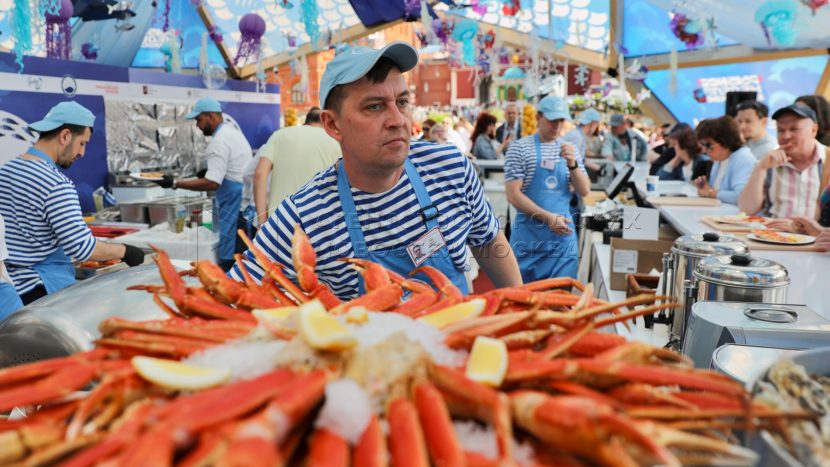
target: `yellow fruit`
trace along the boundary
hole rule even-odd
[[[309,346],[322,350],[343,350],[351,348],[357,343],[357,339],[351,331],[333,316],[329,314],[318,300],[304,303],[299,309],[300,325],[300,334]]]
[[[367,322],[369,316],[367,310],[363,307],[356,307],[351,309],[346,313],[345,318],[347,322],[354,324],[361,324]]]
[[[483,336],[478,336],[475,340],[466,367],[466,376],[471,380],[494,387],[500,386],[505,376],[508,365],[508,357],[507,348],[505,342],[500,340]]]
[[[225,369],[204,368],[181,363],[177,361],[143,356],[134,356],[131,361],[132,366],[140,376],[149,381],[165,388],[180,390],[201,390],[222,384],[230,378],[230,371]]]
[[[295,306],[288,306],[284,307],[279,307],[267,309],[256,309],[252,311],[253,316],[261,321],[266,320],[284,320],[294,314],[299,308]]]
[[[479,316],[485,308],[486,301],[480,297],[475,299],[457,304],[419,318],[417,321],[429,324],[440,329],[448,325],[462,320]]]

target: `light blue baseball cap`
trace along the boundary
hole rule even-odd
[[[615,127],[620,126],[625,124],[625,116],[621,114],[615,114],[611,116],[610,121],[610,126]]]
[[[380,49],[375,49],[363,46],[346,47],[328,63],[320,83],[320,89],[319,94],[321,107],[325,108],[326,100],[332,89],[338,85],[351,83],[357,81],[368,73],[381,57],[386,57],[392,60],[403,74],[416,66],[418,62],[418,54],[415,48],[406,42],[396,41]]]
[[[538,112],[542,113],[546,119],[551,120],[564,119],[570,122],[571,118],[567,102],[562,98],[550,95],[548,95],[538,102],[536,107]]]
[[[601,116],[594,108],[589,108],[583,111],[578,120],[579,125],[585,125],[589,124],[593,122],[601,122]]]
[[[192,111],[186,115],[186,119],[194,119],[200,114],[206,112],[214,112],[221,113],[222,109],[220,103],[216,100],[212,98],[207,97],[201,99],[197,101]]]
[[[77,125],[91,128],[94,126],[95,116],[90,110],[75,102],[71,101],[66,101],[58,104],[51,108],[43,119],[29,125],[30,128],[39,132],[47,132],[56,129],[65,124]]]

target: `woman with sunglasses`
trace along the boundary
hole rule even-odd
[[[698,195],[702,197],[718,198],[725,203],[736,204],[742,190],[749,180],[757,160],[749,148],[744,145],[737,122],[731,116],[724,116],[717,118],[704,120],[696,127],[696,135],[701,144],[713,162],[710,174],[694,179],[694,183],[698,188]]]
[[[691,181],[708,174],[711,163],[706,156],[702,155],[700,149],[694,130],[689,127],[682,127],[671,132],[669,142],[675,153],[674,157],[657,170],[657,174],[661,180],[672,180]]]

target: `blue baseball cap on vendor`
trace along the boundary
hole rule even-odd
[[[187,114],[185,118],[188,119],[195,119],[202,113],[221,113],[222,111],[221,104],[216,100],[212,98],[206,97],[197,101],[192,111]]]
[[[596,123],[600,122],[602,118],[599,112],[592,108],[588,108],[580,115],[577,121],[578,124],[583,126],[588,125],[592,123]]]
[[[333,89],[339,85],[352,83],[361,79],[373,68],[378,61],[385,57],[391,60],[401,73],[407,72],[416,66],[418,62],[418,53],[411,45],[404,42],[396,41],[380,49],[376,49],[362,46],[346,47],[328,63],[320,83],[319,97],[321,106],[325,109],[332,110],[332,104],[327,101]]]
[[[41,157],[49,157],[57,165],[65,169],[69,168],[75,160],[83,157],[87,144],[91,137],[95,121],[95,115],[88,109],[73,101],[66,101],[53,106],[42,120],[33,123],[28,126],[39,133],[38,140],[34,148],[31,148],[28,152],[33,154],[37,153]]]
[[[539,101],[536,107],[538,112],[542,114],[546,120],[559,120],[561,119],[571,121],[571,117],[567,102],[563,98],[549,95]]]

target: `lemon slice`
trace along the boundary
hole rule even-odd
[[[476,317],[480,315],[484,309],[486,303],[485,299],[477,298],[469,301],[456,304],[417,319],[417,321],[432,325],[438,328],[442,328],[448,325],[462,320]]]
[[[475,340],[466,367],[466,376],[470,379],[477,382],[496,387],[500,386],[505,376],[508,365],[508,357],[507,348],[505,342],[500,340],[483,336],[478,336]]]
[[[299,309],[300,325],[300,333],[307,344],[316,349],[325,350],[344,350],[353,347],[357,342],[355,335],[343,324],[325,310],[324,306],[317,300],[303,304]]]
[[[365,307],[353,307],[346,313],[345,318],[348,323],[355,324],[361,324],[367,322],[369,317],[368,313]]]
[[[230,378],[230,371],[225,369],[204,368],[186,364],[173,360],[162,359],[143,356],[134,356],[131,361],[133,367],[141,377],[153,383],[170,389],[185,390],[198,390],[208,388],[222,384]]]
[[[251,311],[254,317],[261,321],[266,320],[284,320],[292,316],[300,308],[295,306],[288,306],[284,307],[279,307],[267,309],[256,309]]]

